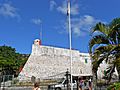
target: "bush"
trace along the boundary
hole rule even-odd
[[[114,83],[107,88],[107,90],[120,90],[120,82],[115,82],[117,83]]]

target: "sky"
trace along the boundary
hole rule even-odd
[[[31,52],[33,41],[36,39],[41,39],[42,43],[42,45],[52,46],[64,48],[69,48],[69,38],[67,21],[68,23],[67,14],[67,0],[0,0],[0,46],[5,45],[10,46],[16,49],[17,52],[25,54],[30,54]],[[93,26],[98,22],[102,22],[107,24],[111,22],[114,18],[120,17],[120,10],[119,12],[120,6],[120,0],[71,0],[71,19],[72,39],[72,48],[78,50],[83,53],[87,53],[88,51],[88,46],[90,38],[90,31]],[[41,34],[42,31],[42,36]]]

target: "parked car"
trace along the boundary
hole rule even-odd
[[[69,88],[71,87],[71,83],[66,83],[69,81],[65,79],[63,79],[59,82],[57,83],[59,84],[56,84],[48,85],[48,90],[67,90],[67,84]],[[72,88],[76,90],[77,88],[77,84],[76,80],[73,80],[72,86],[74,87]]]

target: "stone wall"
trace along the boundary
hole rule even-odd
[[[37,45],[33,44],[32,48],[32,52],[29,58],[24,67],[20,73],[19,76],[19,80],[30,80],[32,76],[36,76],[34,77],[42,79],[46,79],[56,76],[58,79],[58,77],[62,77],[64,76],[66,71],[67,71],[67,68],[70,72],[70,50],[68,49],[54,47],[46,46]],[[73,73],[72,71],[73,75],[87,74],[91,74],[92,75],[91,65],[91,61],[89,55],[86,53],[80,53],[80,52],[76,50],[72,50],[72,55],[73,59],[72,57],[73,67],[72,65]],[[87,63],[85,63],[85,59],[87,59]]]

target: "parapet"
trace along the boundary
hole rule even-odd
[[[70,50],[68,49],[55,47],[47,46],[39,45],[33,44],[32,47],[32,55],[39,55],[37,56],[41,55],[45,55],[44,54],[52,56],[54,55],[59,56],[70,56]],[[73,57],[78,57],[80,54],[80,52],[76,50],[72,50],[72,53]]]

